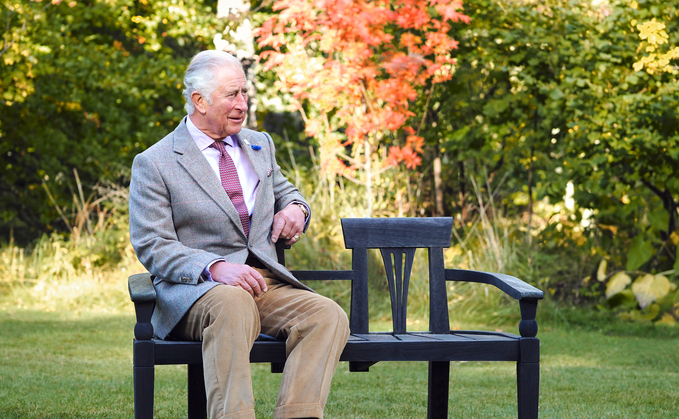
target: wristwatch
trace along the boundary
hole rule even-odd
[[[309,213],[309,212],[305,205],[298,203],[294,204],[296,205],[300,208],[304,215],[306,221],[307,217],[308,219]]]

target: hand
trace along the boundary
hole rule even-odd
[[[233,286],[239,287],[250,293],[253,297],[260,297],[263,293],[267,291],[267,286],[263,276],[259,272],[247,265],[243,264],[234,264],[220,261],[213,264],[209,269],[214,281]]]
[[[286,244],[291,245],[297,242],[303,231],[305,222],[305,218],[304,214],[297,204],[290,204],[282,210],[274,215],[272,235],[271,240],[275,243],[280,238],[287,239]]]

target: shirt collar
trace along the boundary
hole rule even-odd
[[[186,126],[189,133],[192,138],[202,152],[213,144],[215,140],[210,137],[195,126],[191,120],[190,115],[185,118],[186,122]],[[226,137],[223,142],[232,146],[235,146],[236,143],[231,136]]]

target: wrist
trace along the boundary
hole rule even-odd
[[[308,218],[309,214],[309,212],[306,206],[300,203],[296,203],[293,205],[295,205],[302,211],[305,220]]]
[[[210,274],[214,276],[218,269],[224,264],[226,264],[226,261],[224,260],[217,260],[211,264],[208,268]]]

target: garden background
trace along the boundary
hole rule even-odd
[[[278,163],[309,200],[314,214],[308,234],[289,252],[293,269],[346,268],[351,255],[342,248],[340,217],[454,216],[454,239],[446,254],[447,266],[510,273],[544,290],[547,298],[538,309],[543,349],[542,409],[547,417],[674,417],[679,410],[677,354],[679,309],[679,222],[679,66],[678,5],[662,0],[468,0],[329,0],[209,1],[187,0],[6,0],[0,8],[0,280],[0,417],[130,417],[132,306],[127,297],[126,276],[142,271],[128,240],[127,189],[132,158],[175,128],[185,114],[180,93],[183,73],[190,58],[200,50],[220,48],[241,58],[251,87],[247,126],[269,132],[277,146]],[[453,327],[481,327],[516,332],[519,307],[488,286],[456,285],[448,290]],[[484,388],[500,401],[496,411],[480,402],[470,412],[454,411],[454,417],[513,417],[512,393],[495,394],[508,386],[487,378],[495,373],[511,386],[511,366],[461,366],[460,392],[451,391],[452,404]],[[339,396],[328,417],[385,417],[383,405],[353,405],[352,389],[371,385],[368,378],[338,378]],[[375,265],[370,291],[378,297],[371,308],[376,328],[389,326],[387,287]],[[409,309],[413,330],[427,323],[426,280],[413,279]],[[422,417],[421,384],[403,385],[413,396],[382,389],[386,406],[412,399],[416,409],[402,417]],[[318,283],[314,287],[347,307],[349,291],[344,285]],[[160,395],[159,417],[177,417],[181,400]],[[383,367],[388,380],[415,380],[398,367]],[[181,370],[168,372],[172,394],[182,391]],[[256,370],[264,388],[277,378]],[[598,414],[586,415],[597,404]]]

